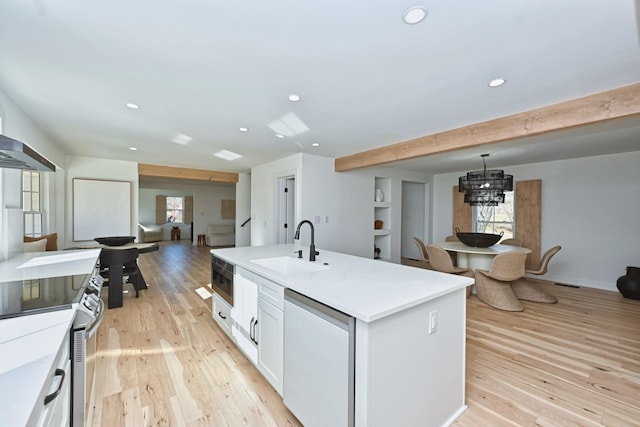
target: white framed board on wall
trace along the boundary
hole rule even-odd
[[[89,241],[97,237],[118,236],[131,236],[131,182],[127,181],[99,180],[95,179],[73,178],[73,241]]]

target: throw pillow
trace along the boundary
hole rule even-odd
[[[38,237],[34,237],[24,236],[23,242],[33,242],[41,240],[46,240],[47,243],[46,247],[46,251],[57,251],[57,233],[52,233],[47,235]]]
[[[23,252],[44,252],[46,249],[47,243],[47,239],[41,239],[36,241],[28,242],[24,242],[23,245]]]

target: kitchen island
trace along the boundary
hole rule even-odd
[[[211,250],[212,255],[235,265],[234,295],[241,294],[249,276],[261,286],[265,280],[311,299],[354,319],[355,329],[353,335],[355,346],[352,363],[354,390],[349,419],[343,425],[367,426],[410,425],[449,425],[465,410],[464,390],[466,287],[473,284],[473,279],[322,250],[314,262],[308,262],[309,248],[296,244]],[[260,337],[256,326],[265,322],[260,315],[255,315],[248,332],[256,346],[269,344],[264,341],[274,333]],[[290,407],[304,425],[320,425],[319,420]],[[285,360],[292,344],[286,335],[282,345]],[[284,382],[284,399],[287,406],[287,381]],[[234,325],[226,331],[235,337]],[[316,395],[310,395],[309,400],[323,399]],[[299,249],[303,251],[303,259],[297,258]],[[309,329],[308,335],[313,338],[315,332]],[[287,378],[287,364],[282,375]],[[332,407],[325,407],[326,412],[332,411]],[[256,364],[261,365],[259,355]],[[310,384],[308,390],[316,390]],[[286,326],[286,308],[284,314]]]

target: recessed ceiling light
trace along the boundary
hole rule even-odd
[[[506,79],[502,78],[496,78],[492,80],[487,84],[491,87],[497,87],[502,85],[506,83]]]
[[[274,135],[278,138],[283,139],[284,137],[284,135],[280,134],[278,134]]]
[[[312,146],[314,147],[318,147],[321,145],[318,143],[312,143]]]
[[[127,103],[126,106],[127,107],[131,109],[138,109],[140,108],[138,104],[132,103]]]
[[[222,150],[214,154],[214,156],[221,158],[225,160],[232,161],[241,158],[242,156],[236,153],[226,150]]]
[[[296,102],[300,101],[301,97],[298,95],[296,94],[292,94],[288,96],[289,101],[294,102]]]
[[[240,127],[239,130],[241,132],[248,132],[249,130],[248,128],[244,127]]]
[[[129,150],[133,151],[137,151],[139,149],[135,147],[129,147]]]
[[[427,15],[427,11],[425,7],[421,6],[413,6],[405,11],[403,15],[403,21],[407,24],[411,25],[416,24],[424,20]]]

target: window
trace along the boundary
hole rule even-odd
[[[40,279],[35,279],[33,280],[27,280],[23,281],[23,291],[22,302],[26,302],[40,299]]]
[[[43,231],[42,227],[43,221],[41,182],[41,173],[36,171],[22,170],[22,193],[24,217],[24,236],[39,237],[43,235]]]
[[[166,217],[168,223],[183,223],[183,197],[178,197],[166,196]]]
[[[505,203],[502,203],[497,206],[475,206],[473,210],[473,219],[475,232],[483,233],[500,234],[500,232],[504,232],[503,238],[512,238],[514,235],[515,218],[514,211],[514,192],[505,192]]]

